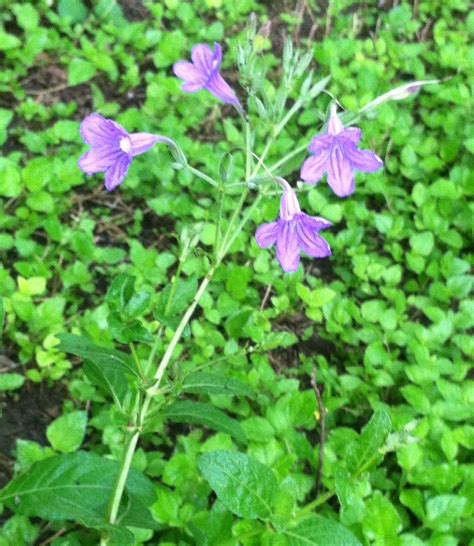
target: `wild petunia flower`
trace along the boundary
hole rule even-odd
[[[105,186],[107,191],[111,191],[123,182],[133,157],[148,151],[156,142],[173,143],[166,137],[145,133],[129,133],[119,124],[94,112],[83,120],[80,127],[80,135],[84,142],[92,148],[82,155],[78,162],[80,169],[88,175],[105,171]]]
[[[242,107],[234,91],[223,78],[219,72],[222,59],[222,51],[220,45],[215,42],[213,52],[207,44],[200,44],[193,46],[191,54],[192,62],[180,61],[174,64],[173,69],[176,76],[184,81],[182,86],[182,90],[188,93],[196,92],[202,89],[206,89],[218,99],[225,103],[232,105],[242,112]]]
[[[369,150],[359,150],[357,146],[361,138],[361,129],[354,127],[345,128],[338,116],[336,110],[336,104],[332,105],[326,134],[320,135],[313,138],[308,148],[312,156],[304,161],[300,175],[302,180],[310,184],[314,184],[320,180],[326,172],[329,185],[336,195],[340,197],[346,197],[354,192],[354,170],[365,172],[374,172],[382,167],[383,161],[373,152]]]
[[[331,226],[331,222],[319,217],[312,217],[302,213],[295,193],[285,180],[285,186],[280,205],[280,218],[274,222],[263,224],[258,227],[255,236],[257,244],[262,248],[267,248],[276,244],[276,256],[281,266],[285,272],[293,272],[298,270],[301,250],[310,257],[323,258],[331,255],[331,250],[327,242],[320,236],[318,232]]]

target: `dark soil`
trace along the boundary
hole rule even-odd
[[[66,395],[66,387],[57,381],[51,389],[44,383],[38,384],[28,383],[17,393],[0,396],[0,408],[1,412],[0,423],[0,488],[11,478],[13,467],[12,453],[18,438],[35,441],[43,445],[47,444],[45,433],[47,427],[50,422],[60,415],[63,402]]]

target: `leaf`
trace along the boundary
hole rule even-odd
[[[0,391],[12,391],[21,388],[25,381],[25,377],[23,375],[16,373],[2,373],[0,376]]]
[[[310,545],[319,546],[362,546],[361,542],[347,529],[335,521],[319,516],[314,515],[304,520],[295,527],[285,530],[284,533],[288,539],[288,546],[306,546]]]
[[[60,334],[57,336],[60,341],[59,350],[69,353],[90,361],[99,366],[113,368],[123,373],[123,374],[132,376],[137,374],[131,359],[127,354],[117,350],[100,347],[96,345],[85,337],[68,334]]]
[[[48,520],[72,520],[91,527],[102,527],[106,524],[106,516],[110,499],[119,468],[119,463],[95,454],[80,451],[72,454],[63,454],[36,462],[25,472],[15,477],[0,493],[0,501],[6,504],[17,512],[33,517],[38,517]],[[145,476],[132,469],[129,474],[125,487],[125,498],[118,519],[122,525],[154,529],[160,528],[152,518],[148,508],[155,500],[154,486]]]
[[[81,445],[85,435],[87,424],[87,413],[84,411],[75,411],[62,416],[56,419],[48,426],[46,434],[49,442],[55,450],[64,453],[68,453],[76,451]]]
[[[160,293],[157,308],[155,315],[156,319],[168,326],[174,329],[176,328],[184,311],[190,303],[195,295],[197,290],[197,279],[194,277],[186,279],[178,279],[173,287],[172,283],[168,284]]]
[[[245,396],[250,398],[254,398],[254,393],[249,387],[239,380],[223,375],[204,372],[194,372],[186,377],[183,384],[183,391],[195,394],[224,394],[241,396]]]
[[[88,81],[96,75],[96,69],[93,64],[88,61],[78,58],[74,58],[70,63],[67,70],[68,74],[68,83],[71,87]]]
[[[61,342],[59,346],[60,350],[76,355],[86,360],[83,367],[85,373],[90,381],[105,391],[110,393],[119,408],[129,388],[129,377],[136,377],[137,373],[134,368],[131,360],[127,354],[113,349],[107,349],[97,346],[86,338],[69,334],[61,334],[57,336]]]
[[[235,514],[241,517],[251,519],[268,519],[272,513],[273,502],[278,489],[276,479],[272,471],[266,466],[245,454],[227,451],[213,451],[202,455],[198,461],[198,466],[204,477],[208,482],[222,504]]]
[[[352,473],[356,470],[374,455],[383,445],[391,429],[391,423],[390,418],[387,412],[383,410],[379,410],[374,412],[369,422],[364,428],[359,438],[353,442],[348,449],[347,460],[347,467]]]
[[[119,274],[112,282],[107,292],[105,300],[111,308],[122,312],[132,297],[134,292],[134,288],[136,277],[126,274]]]
[[[226,433],[243,443],[247,441],[245,433],[239,423],[235,420],[229,417],[222,411],[209,404],[190,401],[179,401],[167,406],[163,411],[163,415],[168,419],[175,422],[202,425],[217,431]]]
[[[58,12],[61,17],[70,19],[70,22],[74,24],[83,22],[86,18],[88,14],[88,11],[82,0],[60,0],[58,4]]]
[[[3,298],[4,297],[0,296],[0,351],[2,348],[2,342],[5,317],[3,299]]]

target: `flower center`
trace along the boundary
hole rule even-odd
[[[131,142],[129,137],[125,136],[126,137],[121,138],[119,142],[119,146],[122,151],[128,154],[130,153],[131,149]]]

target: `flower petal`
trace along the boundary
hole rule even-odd
[[[214,42],[214,48],[212,60],[212,65],[214,70],[219,70],[222,60],[222,51],[221,47],[218,43]]]
[[[292,188],[288,186],[288,187],[283,193],[281,198],[280,207],[280,218],[283,220],[292,220],[293,216],[301,213],[301,211],[298,200],[296,194]]]
[[[213,67],[213,52],[207,44],[199,44],[192,47],[191,57],[194,64],[200,71],[209,75]]]
[[[344,126],[342,122],[337,114],[337,107],[334,103],[331,108],[331,111],[327,129],[328,135],[337,135],[344,130]]]
[[[207,76],[193,64],[189,62],[185,61],[179,61],[173,65],[173,71],[176,76],[181,79],[185,81],[185,85],[191,84],[195,86],[199,86],[193,91],[196,91],[201,88],[204,84],[207,78]]]
[[[328,168],[330,149],[324,150],[306,159],[302,166],[300,174],[301,179],[305,182],[309,184],[314,184],[320,180]]]
[[[356,145],[358,144],[361,138],[361,129],[360,129],[356,127],[349,127],[345,129],[338,135],[340,139],[342,137],[344,138]]]
[[[298,270],[299,264],[299,250],[298,239],[296,231],[296,225],[295,221],[287,221],[289,222],[284,222],[280,229],[277,237],[276,246],[277,250],[276,255],[279,262],[282,268],[285,272],[294,272]]]
[[[105,145],[113,142],[117,142],[127,134],[124,128],[112,120],[105,118],[99,114],[94,113],[84,118],[80,126],[80,134],[85,143],[91,146],[96,146]]]
[[[328,149],[331,145],[334,139],[332,135],[325,134],[323,135],[318,135],[313,138],[310,143],[308,147],[308,151],[312,154],[316,154],[320,152]]]
[[[313,230],[320,231],[318,230],[326,229],[332,226],[332,223],[321,217],[316,217],[310,216],[304,213],[303,213],[297,218],[303,217],[301,220],[307,227]]]
[[[105,186],[107,191],[111,191],[115,188],[122,183],[127,173],[129,167],[131,163],[131,159],[128,154],[122,153],[118,158],[111,166],[107,169],[105,177]]]
[[[350,162],[343,153],[340,146],[337,143],[332,149],[329,160],[328,171],[328,183],[334,193],[340,197],[345,197],[354,192],[354,176]]]
[[[95,146],[80,157],[78,161],[78,165],[81,170],[87,174],[94,174],[99,172],[103,172],[109,168],[123,153],[118,147],[110,146],[108,144],[100,146]]]
[[[353,168],[363,172],[374,172],[380,169],[383,165],[383,161],[373,152],[369,150],[358,150],[355,145],[348,145],[343,147],[345,156]]]
[[[256,231],[255,238],[257,243],[260,248],[267,248],[275,244],[280,228],[278,222],[272,222],[260,225]]]
[[[212,94],[217,98],[223,102],[236,106],[240,107],[240,104],[238,100],[234,91],[217,71],[211,77],[204,87]]]
[[[144,133],[134,133],[128,134],[131,142],[131,152],[132,157],[143,153],[147,151],[154,146],[154,144],[160,140],[159,136],[148,133],[142,132]]]
[[[307,222],[305,218],[300,218],[296,225],[299,247],[309,256],[317,258],[322,258],[330,256],[332,253],[328,243],[323,238],[319,236],[317,230],[315,230],[311,222]]]

